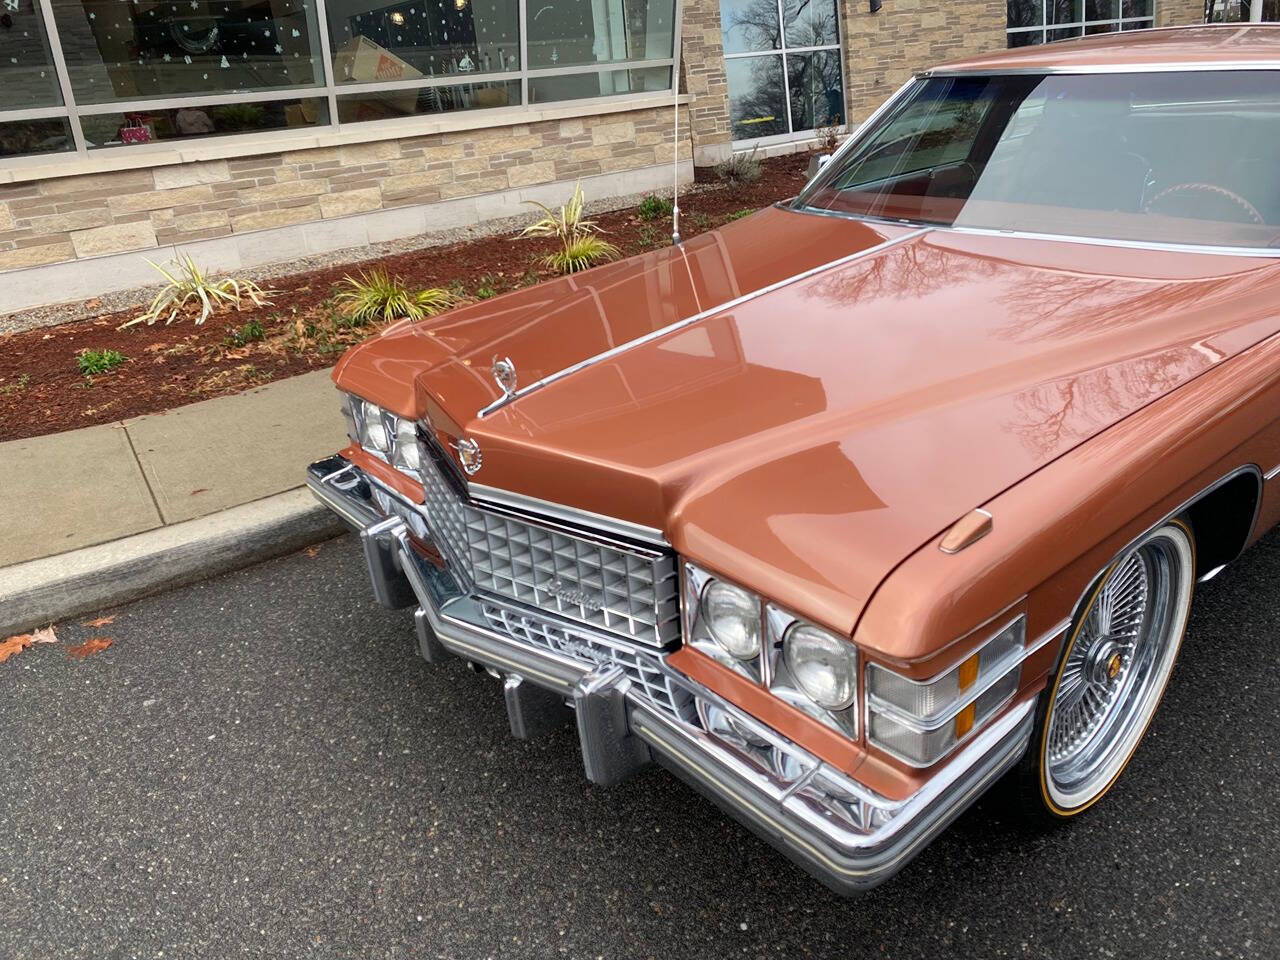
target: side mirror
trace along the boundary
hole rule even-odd
[[[808,174],[808,179],[812,180],[831,159],[831,155],[823,154],[812,156],[809,162],[807,174]]]

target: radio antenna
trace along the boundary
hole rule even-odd
[[[673,113],[674,121],[673,128],[674,132],[673,155],[673,198],[672,221],[672,244],[679,246],[681,242],[679,223],[680,212],[678,195],[679,187],[679,156],[680,152],[679,139],[679,80],[678,71],[673,71]]]

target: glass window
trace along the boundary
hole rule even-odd
[[[322,85],[313,0],[51,0],[76,102],[100,103],[239,91]]]
[[[4,98],[0,109],[20,109],[60,105],[62,101],[41,12],[34,0],[7,0],[2,17],[9,19],[6,25],[0,20],[0,85]]]
[[[751,140],[844,123],[844,97],[838,25],[838,8],[834,0],[721,0],[721,20],[733,136],[735,140]]]
[[[527,5],[528,53],[530,67],[536,69],[671,58],[673,54],[674,3],[670,0],[554,0],[548,3],[530,1]]]
[[[1154,0],[1007,0],[1007,41],[1009,47],[1020,47],[1115,31],[1148,28],[1154,25]]]
[[[669,90],[671,82],[671,67],[653,67],[647,68],[533,77],[529,78],[529,100],[531,104],[546,102],[611,96],[628,93]]]
[[[0,157],[6,157],[71,151],[74,147],[69,122],[64,117],[43,119],[11,121],[0,123]]]
[[[420,0],[372,5],[366,0],[326,0],[335,81],[340,84],[378,82],[515,71],[520,69],[519,7],[516,0]]]
[[[1274,177],[1274,157],[1280,153],[1280,90],[1275,71],[937,77],[918,83],[906,99],[803,192],[797,203],[818,209],[921,223],[1157,242],[1264,248],[1280,245],[1280,181]]]
[[[730,59],[726,61],[732,131],[735,140],[749,139],[786,133],[788,129],[786,100],[782,72],[782,58],[778,56],[755,57]]]
[[[155,142],[194,139],[264,131],[311,127],[329,123],[327,102],[323,97],[253,103],[230,103],[147,110],[130,113],[110,113],[85,115],[81,119],[88,148],[121,147]]]
[[[361,122],[414,115],[446,113],[467,110],[520,105],[520,85],[518,81],[495,81],[447,86],[429,86],[403,90],[371,92],[338,96],[338,113],[340,122]]]

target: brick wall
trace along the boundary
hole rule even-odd
[[[169,245],[407,205],[420,204],[602,174],[623,172],[674,160],[671,111],[659,108],[316,149],[59,178],[0,186],[0,271],[108,254],[151,250]]]
[[[681,70],[684,90],[695,97],[690,109],[695,163],[700,166],[712,165],[727,156],[731,149],[731,127],[721,29],[720,0],[684,0],[681,42]]]
[[[843,21],[846,61],[846,100],[851,124],[860,123],[917,70],[944,61],[1005,48],[1007,19],[1006,0],[887,0],[878,14],[870,14],[866,0],[844,0]]]
[[[1203,0],[1155,0],[1155,16],[1157,26],[1178,26],[1203,23],[1205,5]]]

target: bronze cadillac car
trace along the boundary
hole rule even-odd
[[[1280,178],[1280,28],[1237,27],[1139,31],[971,59],[917,74],[829,160],[796,198],[678,245],[389,330],[347,353],[335,370],[352,444],[308,470],[312,490],[360,532],[375,597],[387,606],[413,606],[421,655],[432,663],[454,655],[500,678],[513,734],[527,738],[573,717],[589,779],[610,785],[657,760],[841,893],[889,878],[982,792],[1007,774],[1024,809],[1045,818],[1074,818],[1105,795],[1134,753],[1171,678],[1197,583],[1214,575],[1280,517]]]

